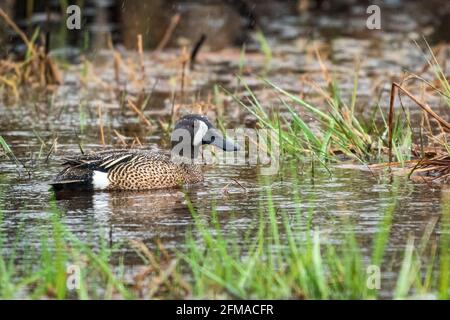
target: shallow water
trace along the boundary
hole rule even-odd
[[[238,166],[215,165],[204,166],[205,182],[186,188],[187,195],[203,218],[209,221],[213,207],[217,210],[224,234],[235,235],[256,227],[260,217],[258,211],[261,205],[265,206],[269,187],[275,206],[287,214],[294,230],[303,231],[311,208],[313,227],[320,229],[323,243],[339,244],[348,231],[348,222],[350,221],[365,253],[370,259],[373,237],[379,229],[379,222],[395,197],[397,202],[392,230],[387,250],[387,260],[391,261],[393,270],[398,270],[408,237],[413,236],[418,239],[423,235],[428,225],[441,215],[441,202],[450,195],[448,187],[414,183],[404,177],[395,177],[393,182],[387,175],[371,173],[363,166],[331,166],[332,176],[323,168],[316,167],[313,175],[309,165],[286,161],[281,163],[278,174],[271,176],[260,176],[260,168],[248,165]],[[167,250],[174,251],[183,250],[187,232],[193,230],[194,222],[186,204],[185,194],[178,189],[144,192],[95,192],[59,193],[56,197],[56,205],[61,212],[64,225],[81,239],[95,246],[102,237],[111,245],[123,243],[130,239],[142,240],[151,247],[155,247],[155,240],[159,238]],[[12,146],[17,157],[24,161],[30,173],[12,163],[2,160],[0,180],[1,201],[3,208],[2,234],[6,234],[6,247],[15,245],[19,236],[19,246],[39,247],[43,232],[51,232],[50,202],[53,195],[48,183],[60,169],[57,160],[65,154],[78,153],[78,146],[73,143],[72,133],[61,131],[58,140],[58,152],[46,161],[45,152],[41,159],[30,161],[30,152],[36,154],[39,147],[33,132],[26,128],[0,132]],[[383,295],[389,296],[395,273],[385,272],[383,276]],[[125,265],[132,265],[141,263],[130,249],[122,250],[116,256],[126,253]],[[84,136],[84,147],[91,150],[102,148],[95,139]],[[153,150],[162,149],[159,145],[150,140],[145,142]],[[87,126],[86,132],[92,132],[97,128]],[[294,200],[293,193],[298,193],[300,202]],[[300,206],[301,216],[299,220],[296,212]],[[432,238],[437,234],[438,227],[433,233]]]
[[[387,109],[390,82],[400,76],[403,69],[416,71],[426,63],[413,41],[405,41],[405,37],[417,38],[418,22],[394,23],[411,12],[386,17],[386,31],[369,33],[361,23],[362,10],[353,9],[347,24],[341,15],[317,14],[316,19],[296,16],[287,8],[285,13],[270,20],[270,14],[263,15],[264,30],[273,49],[271,62],[255,49],[256,40],[248,44],[245,69],[240,68],[241,50],[226,43],[223,51],[200,53],[194,70],[188,71],[188,80],[180,93],[180,49],[169,49],[157,55],[145,54],[146,80],[137,84],[124,75],[113,90],[103,84],[115,82],[112,52],[98,49],[93,56],[94,62],[90,70],[101,80],[82,83],[81,65],[70,66],[64,77],[65,83],[57,89],[53,97],[33,96],[15,106],[0,105],[0,134],[8,143],[24,166],[0,157],[0,202],[3,206],[3,222],[0,227],[6,236],[6,248],[12,247],[18,236],[21,243],[39,247],[42,231],[49,227],[49,205],[52,195],[48,183],[60,169],[58,162],[64,155],[79,154],[78,141],[87,150],[101,149],[96,102],[102,101],[107,145],[121,145],[113,130],[128,137],[128,144],[135,136],[150,150],[168,149],[168,136],[156,127],[144,127],[131,111],[120,106],[121,93],[136,99],[141,89],[152,96],[144,112],[151,121],[170,115],[174,93],[182,110],[190,102],[211,101],[222,106],[220,110],[206,106],[201,110],[216,118],[222,112],[226,124],[230,126],[251,122],[247,113],[231,100],[214,94],[213,86],[219,84],[242,96],[246,95],[235,75],[239,74],[266,106],[279,105],[279,97],[263,87],[259,75],[266,76],[284,89],[303,94],[311,101],[324,102],[313,94],[304,76],[321,84],[325,83],[320,66],[314,57],[313,42],[324,54],[324,63],[333,70],[345,100],[351,96],[356,57],[361,61],[356,108],[363,114],[368,106],[379,102],[383,110]],[[429,224],[440,218],[442,202],[449,199],[449,186],[428,185],[410,181],[405,177],[395,177],[371,172],[362,166],[331,166],[332,176],[323,168],[317,166],[312,174],[310,164],[293,163],[286,160],[281,162],[277,175],[263,177],[258,166],[205,166],[205,182],[187,188],[187,195],[202,216],[209,220],[212,208],[216,209],[225,234],[239,233],[255,226],[259,220],[258,208],[267,200],[267,187],[271,190],[275,205],[286,213],[295,230],[302,230],[305,226],[297,223],[296,210],[300,206],[303,220],[307,218],[309,208],[313,210],[312,223],[323,235],[322,242],[338,244],[349,230],[344,227],[351,221],[368,260],[371,254],[372,240],[384,213],[395,198],[397,202],[387,253],[393,260],[391,272],[383,273],[383,296],[389,296],[408,237],[420,238]],[[179,190],[162,190],[147,192],[92,192],[57,195],[56,204],[63,214],[61,219],[68,229],[93,246],[97,245],[99,236],[106,238],[111,245],[134,239],[141,239],[152,248],[158,238],[168,250],[182,250],[186,234],[193,226],[193,220],[187,208],[184,193]],[[446,119],[450,118],[449,110],[441,101],[430,96],[428,100]],[[420,121],[419,109],[409,101],[404,101],[411,109],[414,121]],[[123,51],[124,60],[130,64],[137,59],[136,52]],[[125,263],[131,265],[139,262],[129,251]],[[56,148],[50,154],[50,147],[55,136],[57,140]],[[293,199],[294,189],[299,195],[300,203]],[[433,233],[432,239],[440,232],[438,226]]]

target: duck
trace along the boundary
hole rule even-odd
[[[213,145],[225,151],[239,151],[239,146],[229,139],[224,137],[219,130],[215,128],[206,116],[197,114],[190,114],[180,118],[175,124],[171,137],[171,148],[170,156],[166,153],[139,149],[120,149],[106,150],[73,156],[63,158],[62,165],[66,167],[57,174],[55,178],[50,184],[55,191],[68,190],[145,190],[171,188],[194,184],[203,181],[202,165],[198,163],[199,147],[203,145]]]

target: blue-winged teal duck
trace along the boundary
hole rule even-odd
[[[212,144],[226,151],[237,151],[239,147],[231,141],[224,138],[205,116],[197,115],[188,115],[181,118],[176,124],[171,136],[172,144],[171,155],[142,150],[121,149],[104,151],[65,158],[63,164],[67,167],[59,173],[51,184],[55,190],[68,189],[76,189],[127,190],[144,190],[175,187],[186,184],[193,184],[203,180],[201,165],[193,163],[198,154],[199,145]]]

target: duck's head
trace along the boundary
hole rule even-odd
[[[238,151],[239,147],[232,141],[224,137],[219,130],[215,128],[205,115],[191,114],[182,117],[176,122],[174,130],[171,135],[172,149],[172,153],[187,158],[195,158],[198,153],[198,148],[202,145],[206,145],[211,144],[225,151]]]

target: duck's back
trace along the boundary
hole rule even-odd
[[[57,175],[56,179],[52,184],[55,189],[92,189],[115,190],[144,190],[175,187],[184,184],[190,184],[198,182],[203,179],[200,167],[195,165],[174,162],[166,155],[154,152],[139,150],[120,149],[97,152],[64,159],[64,163],[67,167]]]

